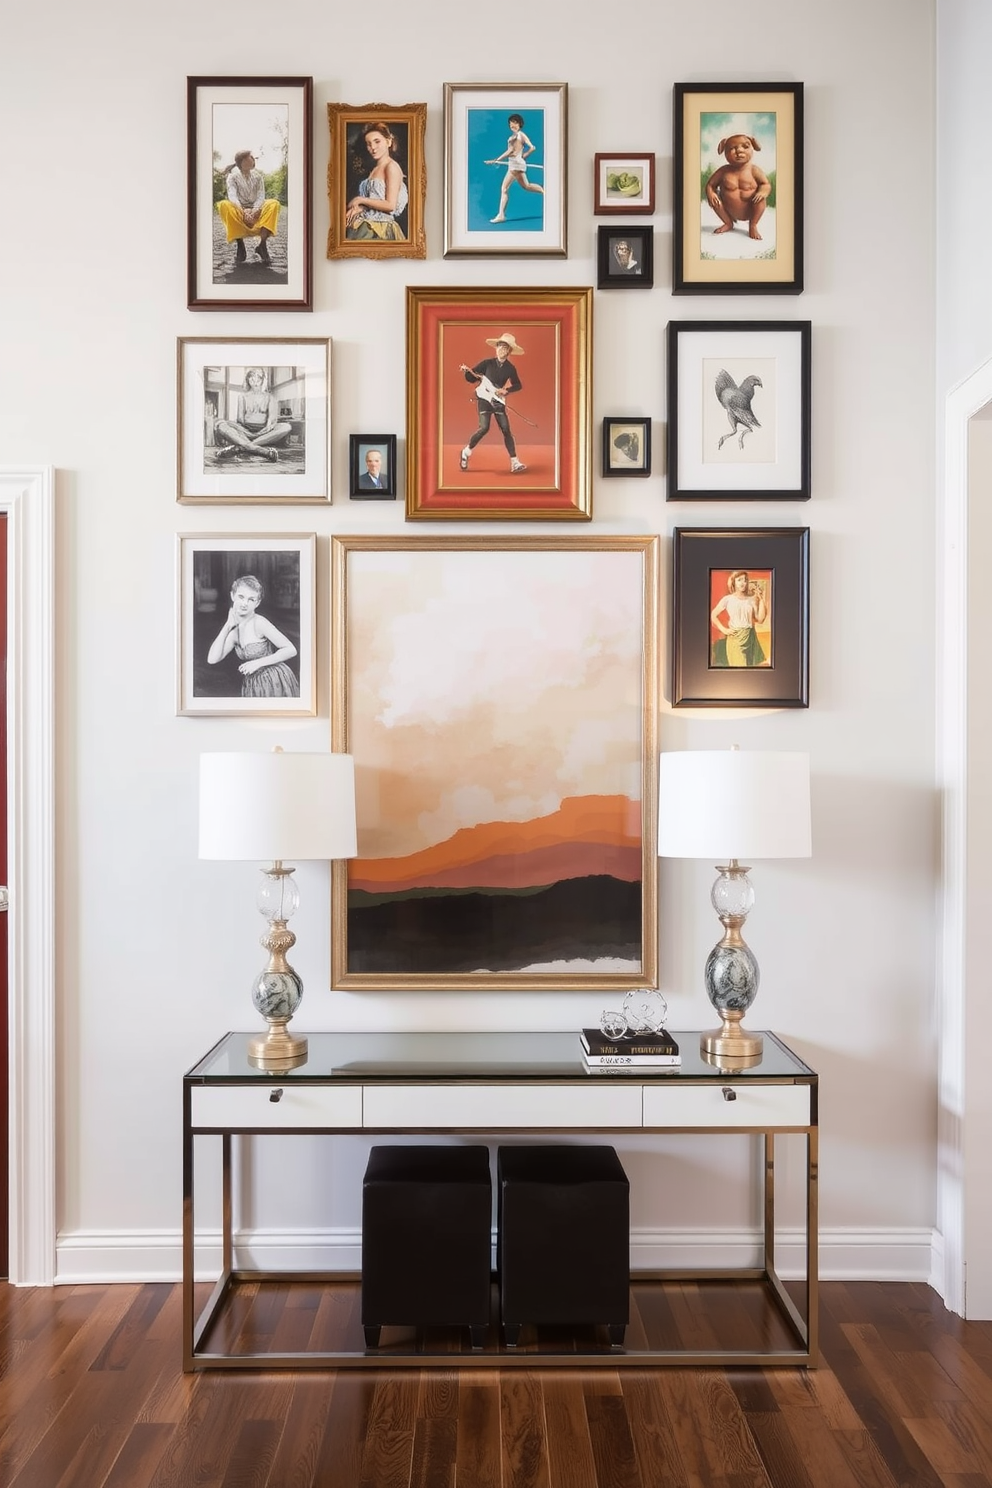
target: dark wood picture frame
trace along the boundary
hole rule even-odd
[[[397,493],[396,465],[397,453],[397,436],[393,434],[373,434],[359,433],[349,435],[349,495],[352,500],[395,500]],[[367,457],[372,450],[379,452],[381,460],[379,478],[381,484],[377,487],[372,485],[372,473],[367,464]]]
[[[809,527],[730,529],[674,528],[673,536],[672,707],[804,708],[809,706]],[[763,660],[732,663],[718,654],[721,637],[714,620],[714,598],[727,593],[734,573],[763,574],[759,582],[767,618],[763,623],[764,634],[756,633],[745,640],[737,632],[736,655],[749,652],[748,641],[758,640]],[[730,625],[732,616],[720,614],[720,622]]]
[[[668,500],[808,500],[811,495],[811,323],[807,321],[670,321],[667,334],[668,416]]]
[[[598,227],[597,240],[598,275],[597,284],[598,289],[651,289],[654,283],[654,227],[642,225],[611,224]]]
[[[803,288],[803,83],[727,83],[677,83],[674,88],[674,129],[673,293],[680,294],[800,294]],[[719,148],[736,137],[746,142],[740,157]],[[753,221],[755,199],[767,201],[758,221]],[[745,175],[744,191],[733,189],[726,202],[738,175]]]
[[[187,77],[187,302],[190,309],[245,310],[312,310],[312,77]],[[264,179],[265,200],[256,235],[237,221],[238,206],[225,221],[217,209],[228,199],[224,185],[234,173],[223,168],[236,165],[235,156],[249,151]],[[218,154],[225,166],[216,168]]]
[[[594,215],[652,215],[655,210],[655,154],[646,152],[596,152],[594,159]]]
[[[602,476],[607,477],[630,476],[643,477],[651,474],[651,418],[638,416],[608,416],[603,418],[602,433]]]

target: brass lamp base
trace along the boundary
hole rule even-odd
[[[763,1049],[763,1036],[744,1030],[741,1023],[742,1011],[728,1010],[723,1015],[723,1023],[719,1029],[704,1032],[699,1039],[702,1054],[720,1057],[721,1061],[725,1058],[751,1060],[761,1056]]]
[[[250,1040],[248,1047],[248,1059],[252,1065],[278,1073],[285,1072],[305,1062],[308,1054],[308,1042],[305,1036],[288,1033],[287,1020],[271,1020],[267,1032]]]

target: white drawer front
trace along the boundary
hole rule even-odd
[[[570,1128],[580,1130],[641,1125],[641,1087],[628,1088],[559,1085],[551,1086],[416,1086],[366,1086],[364,1096],[364,1123],[367,1128],[445,1128],[460,1129],[487,1128],[494,1131],[527,1128]]]
[[[278,1102],[269,1099],[274,1087],[232,1086],[194,1087],[191,1093],[192,1127],[200,1129],[249,1128],[260,1131],[299,1128],[362,1128],[362,1092],[359,1086],[341,1087],[286,1085]]]
[[[681,1085],[670,1088],[644,1087],[644,1126],[649,1127],[750,1127],[809,1126],[811,1087],[803,1085],[774,1085],[736,1084],[728,1077],[726,1087],[715,1085]],[[734,1092],[736,1098],[728,1101],[723,1093],[724,1088]]]

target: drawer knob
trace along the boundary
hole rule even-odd
[[[737,1094],[735,1090],[730,1087],[723,1087],[722,1092],[724,1100],[730,1102],[737,1100]]]
[[[281,1100],[284,1092],[282,1087],[271,1090],[269,1097],[270,1102],[277,1103]]]

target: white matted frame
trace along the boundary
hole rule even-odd
[[[7,628],[8,632],[7,726],[8,730],[8,873],[11,887],[8,926],[10,1086],[10,1281],[15,1285],[48,1286],[54,1281],[56,1245],[55,1167],[55,919],[54,654],[54,471],[49,467],[0,468],[0,508],[8,520]]]
[[[316,715],[316,673],[315,534],[272,535],[180,534],[178,541],[178,713],[183,716],[312,717]]]
[[[188,304],[190,309],[307,310],[312,309],[312,79],[308,77],[214,77],[187,77],[187,256]],[[216,201],[224,194],[222,174],[241,150],[251,151],[266,182],[266,198],[279,202],[277,229],[268,243],[269,263],[263,262],[253,247],[242,261],[219,218]],[[255,244],[255,234],[239,241]]]
[[[594,215],[652,214],[655,209],[655,154],[642,152],[610,153],[596,153],[594,160]]]
[[[446,83],[444,89],[444,257],[483,256],[567,256],[567,83]],[[517,132],[524,137],[519,151],[525,159],[526,171],[510,170],[505,157]],[[510,132],[509,119],[521,119],[521,130]],[[531,189],[536,185],[543,187],[543,195]],[[498,221],[502,203],[504,220]]]
[[[809,321],[723,322],[669,322],[668,337],[668,500],[782,499],[805,500],[811,496],[811,325]]]
[[[178,411],[177,498],[183,504],[306,504],[330,501],[330,340],[326,338],[243,338],[179,338],[177,354]]]

